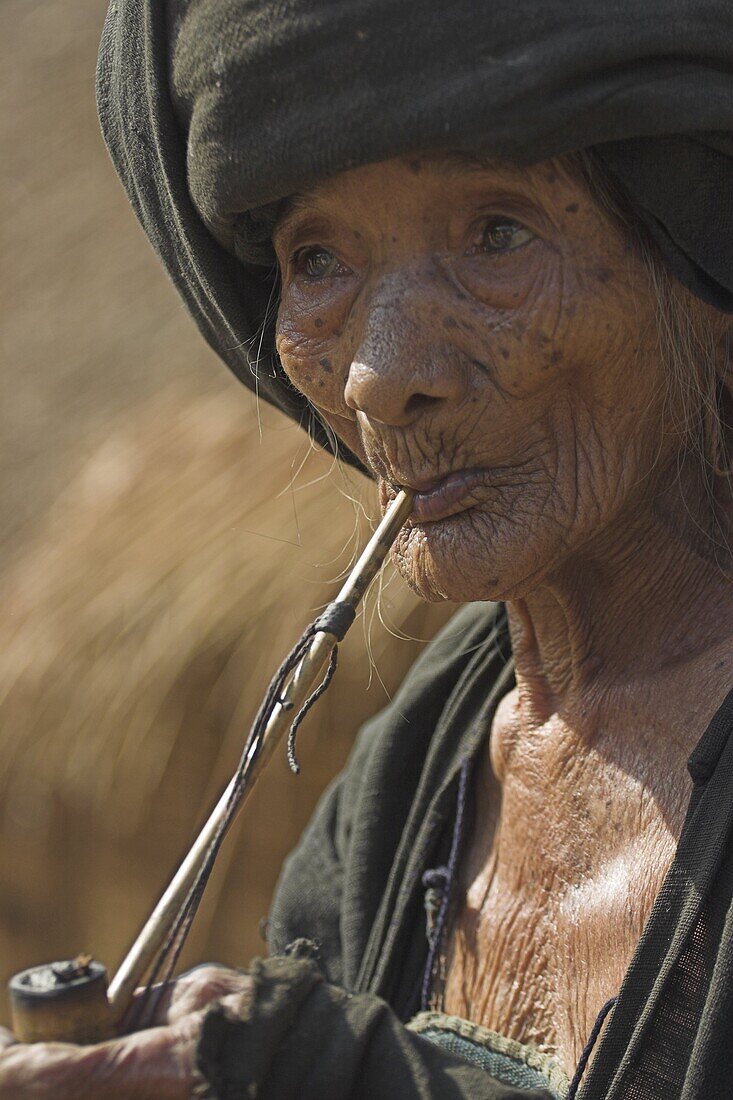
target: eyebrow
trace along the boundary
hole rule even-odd
[[[292,222],[302,214],[309,215],[315,221],[319,216],[318,210],[314,208],[313,202],[309,192],[297,192],[283,200],[271,233],[271,238],[274,242],[275,234],[286,232]]]

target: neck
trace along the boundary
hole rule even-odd
[[[710,542],[682,499],[670,505],[662,500],[656,507],[639,511],[567,560],[546,582],[522,598],[507,602],[520,698],[537,717],[566,709],[574,700],[586,702],[614,687],[625,690],[654,679],[660,684],[709,655],[731,654],[733,595],[729,570],[712,551]],[[719,663],[721,684],[727,684],[732,670]]]

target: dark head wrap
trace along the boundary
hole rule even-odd
[[[277,363],[272,337],[277,282],[268,242],[280,200],[344,169],[402,154],[445,149],[476,149],[521,165],[592,146],[635,209],[674,275],[695,294],[722,311],[733,312],[733,19],[729,0],[451,0],[168,0],[111,0],[100,52],[97,100],[105,139],[137,215],[208,342],[246,385],[303,423],[324,443],[323,431]]]

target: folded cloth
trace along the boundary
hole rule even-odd
[[[204,1018],[197,1054],[198,1083],[194,1095],[205,1100],[240,1100],[253,1096],[261,1100],[500,1100],[557,1100],[549,1087],[510,1085],[495,1078],[486,1069],[404,1027],[387,1003],[373,994],[352,994],[326,982],[315,960],[299,957],[279,957],[254,961],[248,972],[251,984],[240,997],[212,1007]]]
[[[268,239],[280,200],[344,169],[406,153],[471,148],[520,164],[593,147],[620,184],[676,277],[698,296],[722,311],[733,312],[733,24],[728,0],[497,0],[482,5],[470,0],[191,0],[112,0],[105,26],[98,67],[98,109],[109,150],[140,221],[207,340],[245,384],[298,420],[325,444],[325,430],[282,372],[273,347],[277,275]]]

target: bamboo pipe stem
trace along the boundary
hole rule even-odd
[[[227,809],[236,781],[233,777],[124,959],[108,988],[108,999],[115,1019],[119,1020],[129,1008],[135,989],[139,986],[165,940],[169,930],[194,881]],[[277,703],[273,709],[260,744],[254,746],[246,767],[245,782],[237,807],[237,814],[246,801],[261,772],[312,689],[337,640],[332,633],[319,632],[314,637],[308,650],[283,690],[283,705]],[[391,546],[412,509],[413,493],[402,489],[393,501],[337,596],[337,601],[347,603],[355,609],[382,565]]]

